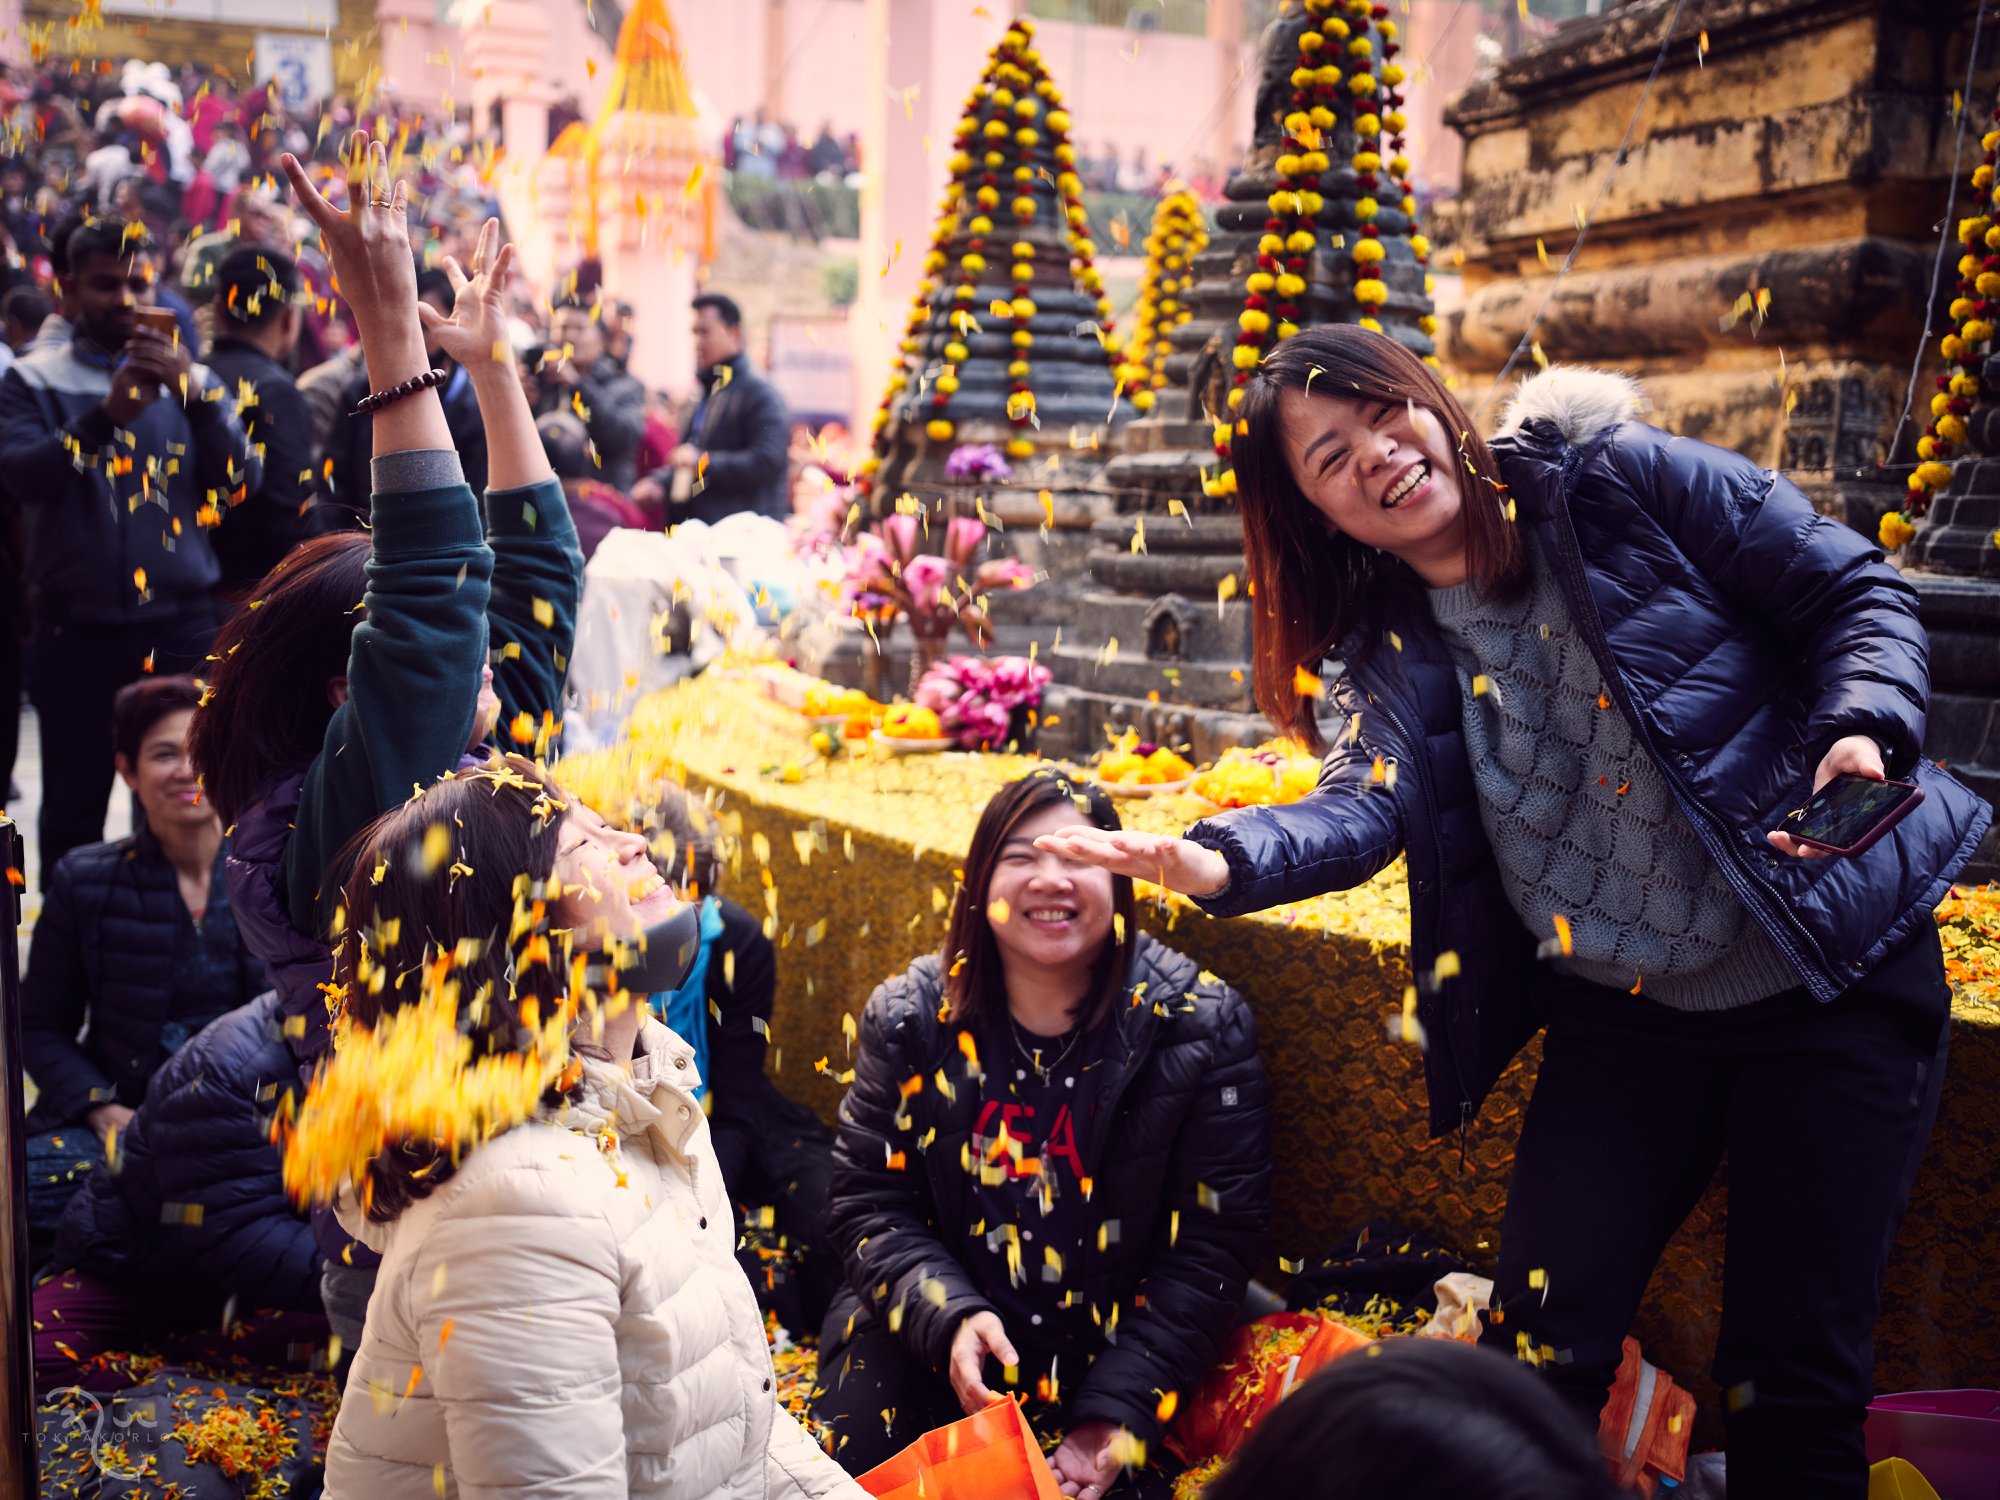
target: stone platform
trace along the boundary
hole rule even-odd
[[[587,800],[616,802],[644,777],[671,774],[718,798],[737,847],[724,889],[756,911],[763,897],[780,950],[772,1061],[780,1085],[833,1121],[851,1060],[845,1027],[878,983],[937,945],[971,831],[987,796],[1033,762],[1003,755],[820,760],[808,747],[804,722],[741,686],[699,679],[644,701],[632,719],[640,738],[613,757],[582,757],[557,772]],[[1539,1043],[1509,1070],[1464,1140],[1426,1138],[1420,1055],[1386,1034],[1407,976],[1407,909],[1399,864],[1358,890],[1227,922],[1144,903],[1143,925],[1240,988],[1254,1005],[1273,1088],[1277,1163],[1273,1247],[1262,1274],[1279,1281],[1276,1257],[1307,1258],[1369,1218],[1388,1218],[1433,1235],[1491,1269],[1513,1148],[1539,1056]],[[1955,1005],[1951,1065],[1935,1135],[1893,1257],[1877,1339],[1877,1386],[1882,1391],[1993,1385],[2000,1368],[2000,1280],[1990,1276],[1992,1225],[2000,1220],[2000,1177],[1990,1166],[2000,1139],[2000,1006],[1962,994]],[[1717,1393],[1707,1376],[1720,1300],[1725,1186],[1720,1179],[1669,1247],[1634,1329],[1650,1356],[1702,1399],[1697,1447],[1717,1441]],[[1127,824],[1172,833],[1207,810],[1196,798],[1126,802]]]

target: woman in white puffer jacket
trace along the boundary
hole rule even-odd
[[[430,1500],[451,1495],[677,1499],[864,1496],[777,1402],[771,1360],[754,1294],[734,1257],[735,1229],[696,1088],[692,1048],[638,1005],[586,1004],[571,1038],[577,1055],[531,1119],[475,1146],[456,1163],[439,1143],[388,1145],[361,1174],[368,1212],[342,1192],[342,1223],[384,1257],[327,1457],[328,1500]],[[583,953],[648,930],[678,901],[653,870],[643,836],[615,833],[526,762],[510,757],[489,770],[459,773],[380,821],[366,834],[345,894],[346,936],[336,957],[351,1019],[369,1029],[418,998],[418,973],[450,953],[461,996],[487,993],[489,1003],[459,1001],[457,1029],[472,1038],[474,1058],[528,1051],[520,1007],[561,1003],[568,966],[535,958],[536,934],[554,928]],[[454,874],[425,849],[440,825],[451,833]]]

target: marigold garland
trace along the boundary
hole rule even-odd
[[[1192,318],[1193,260],[1207,248],[1208,236],[1200,207],[1191,192],[1181,189],[1170,192],[1156,207],[1150,231],[1144,243],[1146,258],[1135,315],[1134,332],[1117,375],[1137,412],[1149,412],[1155,404],[1155,392],[1166,386],[1166,360],[1172,352],[1169,333]]]
[[[385,1015],[372,1031],[342,1012],[334,1031],[335,1053],[314,1077],[294,1118],[280,1112],[272,1132],[282,1148],[285,1189],[300,1203],[329,1203],[344,1184],[364,1181],[368,1164],[390,1146],[401,1141],[436,1142],[459,1154],[531,1118],[545,1092],[569,1063],[568,1036],[573,1014],[566,1005],[548,1017],[522,1016],[530,1040],[523,1049],[472,1058],[472,1041],[459,1028],[459,987],[446,960],[427,967],[417,1001]],[[521,962],[538,961],[533,936]],[[550,961],[542,938],[539,961]]]
[[[1385,6],[1366,0],[1304,0],[1311,22],[1297,39],[1299,60],[1291,75],[1293,108],[1284,116],[1284,143],[1274,163],[1279,185],[1267,200],[1272,213],[1257,246],[1256,267],[1246,280],[1227,408],[1233,413],[1241,404],[1243,388],[1271,346],[1298,332],[1312,253],[1318,241],[1325,201],[1319,190],[1331,163],[1325,149],[1344,116],[1355,135],[1355,234],[1349,251],[1354,272],[1351,296],[1361,312],[1357,325],[1380,333],[1384,327],[1375,314],[1390,298],[1382,270],[1388,256],[1377,226],[1384,175],[1400,193],[1398,206],[1411,224],[1410,247],[1419,264],[1427,265],[1430,245],[1415,229],[1416,204],[1402,132],[1407,127],[1399,88],[1408,75],[1392,58],[1400,51],[1397,26]],[[1231,459],[1232,421],[1217,420],[1212,434],[1221,468],[1202,482],[1210,498],[1234,497],[1238,487]],[[1417,322],[1426,335],[1436,333],[1436,318],[1426,313]],[[1426,270],[1423,289],[1429,295],[1435,284]],[[1348,70],[1327,58],[1343,54]],[[1393,157],[1382,156],[1385,132]]]
[[[1996,318],[2000,318],[2000,225],[1994,221],[2000,198],[1995,189],[1996,163],[2000,163],[2000,128],[1992,128],[1982,138],[1983,161],[1971,174],[1971,185],[1978,195],[1979,211],[1957,223],[1957,238],[1966,249],[1957,266],[1956,296],[1948,309],[1953,325],[1938,344],[1947,372],[1938,376],[1930,407],[1932,419],[1917,444],[1918,463],[1908,481],[1903,509],[1883,516],[1877,536],[1886,550],[1904,547],[1916,534],[1916,522],[1926,515],[1934,498],[1949,485],[1953,471],[1947,461],[1967,437],[1965,422],[1981,389],[1978,372],[1993,339]],[[2000,126],[2000,107],[1995,107],[1990,120]]]
[[[1087,226],[1068,115],[1038,52],[1030,44],[1034,25],[1018,17],[989,54],[988,67],[969,95],[956,130],[951,175],[893,371],[873,420],[873,451],[859,468],[859,490],[870,495],[883,462],[895,404],[924,364],[923,336],[946,271],[954,271],[949,329],[941,372],[929,383],[923,431],[931,442],[950,442],[957,433],[950,402],[961,386],[957,368],[970,357],[969,339],[980,328],[976,290],[1003,249],[996,217],[1008,216],[1020,233],[1006,244],[1010,294],[991,301],[984,313],[1007,322],[1012,346],[1006,416],[1015,433],[1004,446],[1012,458],[1032,457],[1036,406],[1031,380],[1036,245],[1024,235],[1041,210],[1033,191],[1039,174],[1032,155],[1046,138],[1058,169],[1054,183],[1075,282],[1094,297],[1107,341],[1115,326]],[[954,268],[950,250],[962,227],[967,236]]]

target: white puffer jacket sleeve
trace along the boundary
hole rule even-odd
[[[628,1489],[616,1324],[620,1310],[619,1238],[573,1174],[519,1169],[491,1174],[467,1186],[426,1235],[411,1268],[406,1294],[431,1392],[442,1409],[459,1496],[467,1500],[533,1495],[539,1500],[625,1500]]]
[[[772,1500],[870,1500],[867,1493],[819,1448],[791,1414],[781,1409],[775,1417],[769,1447],[769,1495]]]

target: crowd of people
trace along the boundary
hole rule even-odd
[[[54,1384],[109,1347],[191,1350],[248,1307],[273,1364],[307,1348],[345,1384],[326,1459],[326,1494],[862,1495],[855,1477],[939,1426],[1012,1398],[1048,1440],[1059,1489],[1082,1500],[1170,1495],[1180,1467],[1163,1438],[1255,1298],[1270,1222],[1273,1116],[1252,1001],[1140,926],[1134,881],[1153,881],[1223,918],[1352,886],[1409,859],[1414,990],[1435,1131],[1462,1130],[1530,1034],[1547,1029],[1478,1347],[1415,1339],[1337,1364],[1264,1422],[1209,1495],[1613,1497],[1593,1436],[1651,1269],[1726,1151],[1733,1186],[1722,1348],[1731,1492],[1740,1498],[1866,1494],[1862,1432],[1882,1271],[1939,1099],[1950,1000],[1930,907],[1985,830],[1987,810],[1920,752],[1928,675],[1912,591],[1870,546],[1746,460],[1642,426],[1618,377],[1556,370],[1529,385],[1490,447],[1442,381],[1397,342],[1355,327],[1310,328],[1277,347],[1246,382],[1233,445],[1256,616],[1255,690],[1275,724],[1327,753],[1319,789],[1297,804],[1220,813],[1175,838],[1126,831],[1103,788],[1045,765],[992,797],[967,849],[944,940],[866,1000],[850,1089],[832,1127],[781,1092],[765,1063],[781,953],[731,883],[715,810],[671,784],[620,807],[586,807],[536,740],[563,712],[590,547],[610,530],[790,512],[783,404],[744,359],[741,311],[717,294],[695,301],[701,394],[676,431],[629,369],[630,311],[586,269],[534,305],[496,219],[414,212],[430,180],[364,129],[316,152],[266,99],[249,122],[162,147],[129,93],[68,98],[80,130],[10,231],[26,274],[0,307],[23,336],[0,387],[0,481],[19,526],[43,771],[44,905],[25,978],[39,1373]],[[1775,829],[1804,787],[1894,773],[1926,789],[1871,862],[1828,860]],[[776,1399],[766,1318],[819,1347],[810,1430]],[[451,1097],[486,1114],[441,1119],[406,1046],[430,1017],[456,1054]],[[190,189],[235,170],[214,241],[180,232]],[[140,809],[130,838],[100,842],[115,777]],[[1296,685],[1331,656],[1345,664],[1323,706]]]
[[[860,141],[857,132],[837,133],[830,121],[823,122],[810,140],[794,125],[769,119],[761,108],[750,117],[732,119],[720,144],[724,169],[747,178],[791,182],[817,181],[858,187],[861,168]]]

